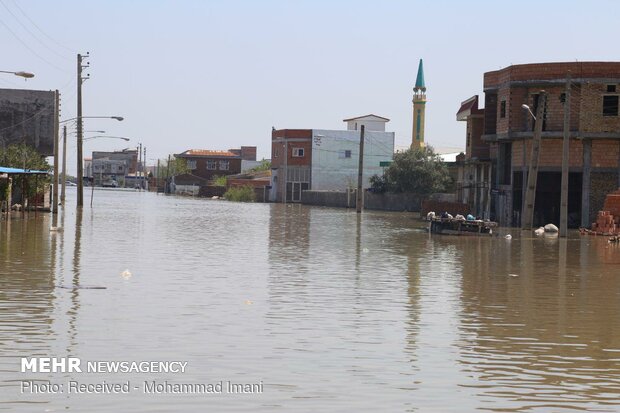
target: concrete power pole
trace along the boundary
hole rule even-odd
[[[545,91],[540,91],[538,102],[538,106],[536,114],[535,129],[532,141],[530,160],[525,198],[523,211],[522,230],[531,230],[533,225],[534,211],[537,182],[539,156],[541,143],[541,137],[547,96]]]
[[[83,135],[82,112],[82,82],[85,80],[82,75],[82,70],[85,67],[82,63],[83,59],[88,56],[88,52],[85,57],[80,54],[77,55],[77,207],[83,207]]]
[[[560,237],[566,237],[567,235],[568,196],[569,176],[569,156],[570,134],[570,112],[571,80],[570,73],[567,76],[564,106],[564,115],[562,157],[561,193],[560,218]]]
[[[147,151],[145,146],[143,149],[143,168],[142,166],[143,172],[143,178],[144,190],[146,190],[148,189],[148,185],[146,179],[147,170],[146,165],[146,155]]]
[[[364,146],[364,142],[365,126],[361,125],[360,139],[359,154],[358,179],[357,192],[356,205],[356,209],[357,213],[361,213],[363,206],[363,193],[362,189],[363,183],[363,166]]]
[[[66,180],[66,160],[67,146],[66,148],[67,142],[67,129],[66,124],[63,128],[63,145],[62,168],[62,178],[61,193],[60,198],[62,206],[64,207],[65,203]]]
[[[54,124],[54,141],[53,180],[52,199],[53,197],[52,209],[52,213],[56,214],[58,212],[59,196],[59,127],[59,115],[60,117],[59,108],[59,93],[57,89],[55,92],[55,101]]]

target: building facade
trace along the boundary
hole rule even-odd
[[[203,186],[216,177],[240,174],[243,160],[252,161],[256,161],[256,146],[250,147],[245,146],[240,149],[232,149],[227,151],[207,150],[191,149],[174,156],[185,160],[190,171],[189,173],[175,177],[175,184],[178,186]]]
[[[491,210],[492,166],[490,155],[489,144],[482,140],[484,124],[484,109],[479,109],[479,97],[476,95],[462,102],[456,116],[457,120],[466,122],[466,148],[465,153],[456,159],[457,171],[456,182],[456,201],[470,206],[469,213],[484,219],[490,219]]]
[[[136,176],[136,171],[138,167],[138,149],[125,149],[120,151],[92,151],[92,158],[89,163],[85,163],[85,176],[92,179],[92,183],[96,186],[108,186],[131,187],[135,184],[127,182]]]
[[[536,121],[524,105],[536,113],[541,93],[546,94],[546,104],[543,109],[542,142],[540,147],[538,181],[534,211],[534,225],[559,222],[562,152],[562,141],[564,129],[564,109],[571,109],[568,121],[570,141],[569,166],[568,221],[569,227],[590,227],[607,194],[620,186],[620,117],[618,104],[620,95],[620,62],[571,62],[515,65],[484,74],[485,107],[480,121],[480,112],[467,113],[462,106],[457,117],[467,121],[468,156],[479,160],[478,166],[482,165],[488,149],[488,161],[491,166],[489,214],[502,225],[520,226],[534,127]],[[489,179],[488,171],[483,171],[470,180],[475,187],[484,187]]]
[[[394,149],[394,132],[385,132],[385,124],[390,120],[373,114],[344,120],[347,124],[347,130],[307,129],[285,129],[272,131],[272,178],[271,202],[300,202],[302,190],[344,190],[357,187],[361,125],[365,130],[364,148],[363,187],[369,187],[370,176],[383,173],[383,169],[379,163],[392,160]]]

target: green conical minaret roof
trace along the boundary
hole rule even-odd
[[[423,69],[423,60],[421,59],[420,58],[416,81],[414,89],[420,89],[425,90],[424,72]]]

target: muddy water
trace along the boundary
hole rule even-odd
[[[569,239],[523,237],[515,230],[511,241],[500,236],[487,238],[431,237],[422,230],[422,224],[408,215],[366,212],[360,218],[352,211],[291,205],[240,204],[121,191],[96,191],[94,208],[76,213],[72,191],[68,195],[68,208],[57,219],[63,231],[50,233],[50,215],[27,216],[0,222],[0,411],[150,412],[155,411],[307,412],[318,411],[454,412],[471,411],[620,411],[620,247],[607,244],[604,239],[571,234]],[[21,372],[20,357],[78,357],[84,364],[90,361],[187,361],[185,372],[70,372],[43,373]],[[222,393],[180,394],[145,392],[144,383],[223,384]],[[130,383],[129,393],[102,394],[69,392],[68,384]],[[62,393],[23,391],[23,381],[62,386]],[[227,383],[255,385],[256,392],[243,394],[227,392]]]

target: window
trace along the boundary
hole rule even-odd
[[[506,116],[506,100],[502,100],[500,103],[500,118],[505,118]]]
[[[607,92],[610,93],[615,93],[616,91],[616,86],[615,84],[613,85],[607,85]]]
[[[207,160],[206,163],[206,169],[209,170],[216,170],[217,168],[217,164],[215,160]]]
[[[278,158],[279,154],[279,148],[277,147],[275,147],[274,152],[274,158]]]
[[[222,170],[228,170],[229,168],[229,161],[225,160],[221,160],[220,162],[219,160],[219,169]]]
[[[350,150],[343,150],[339,151],[339,157],[340,159],[351,158],[352,156],[352,151]]]
[[[293,148],[293,152],[292,156],[295,157],[304,157],[304,148]]]
[[[609,96],[603,96],[603,116],[618,116],[619,104],[619,96],[615,95],[611,95]]]
[[[196,161],[194,160],[188,160],[186,162],[188,169],[193,170],[197,169],[196,168]]]

